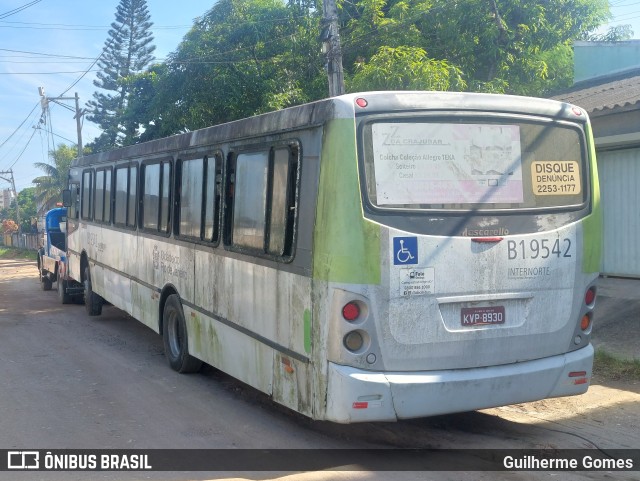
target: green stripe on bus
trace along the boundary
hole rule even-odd
[[[353,119],[335,119],[325,125],[321,163],[317,211],[314,240],[313,269],[313,278],[334,282],[365,284],[379,284],[381,279],[380,270],[380,227],[376,224],[366,221],[362,214],[361,199],[356,150],[355,124]]]
[[[595,161],[596,157],[595,146],[593,142],[590,144],[589,155],[592,160],[592,174],[591,179],[592,201],[592,213],[584,219],[583,226],[584,245],[583,260],[583,272],[588,273],[600,272],[601,268],[601,261],[603,250],[603,223],[600,202],[600,194],[598,178],[597,166]],[[591,125],[587,123],[587,131],[590,139],[592,135]]]

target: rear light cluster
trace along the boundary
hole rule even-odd
[[[584,297],[584,304],[582,310],[582,315],[579,322],[579,327],[581,332],[577,333],[574,340],[574,344],[578,346],[583,342],[583,335],[589,334],[592,326],[593,314],[593,309],[595,308],[596,296],[597,292],[595,286],[591,286],[586,291]]]
[[[588,311],[582,316],[580,326],[582,331],[587,331],[591,327],[593,312],[593,308],[595,307],[596,293],[596,288],[593,286],[586,291],[584,299],[585,305]]]
[[[364,354],[371,344],[369,335],[363,327],[364,322],[367,316],[368,308],[365,302],[353,300],[344,305],[341,312],[343,320],[349,324],[349,329],[343,338],[343,345],[346,350],[353,354]],[[373,364],[376,360],[376,355],[372,353],[368,353],[366,359],[369,364]]]

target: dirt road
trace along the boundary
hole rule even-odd
[[[197,375],[180,375],[170,370],[163,356],[161,338],[114,307],[106,307],[101,317],[89,318],[81,305],[60,305],[55,291],[42,292],[34,262],[0,259],[0,449],[61,449],[102,448],[125,449],[168,448],[185,449],[252,448],[256,449],[401,447],[408,448],[506,448],[640,449],[640,385],[595,379],[587,395],[549,400],[475,412],[399,422],[343,426],[324,422],[313,422],[276,405],[265,396],[210,367]],[[550,473],[414,473],[408,472],[382,473],[358,472],[307,473],[305,479],[371,480],[376,479],[415,479],[444,480],[507,479],[512,480],[549,479]],[[36,473],[18,475],[0,472],[0,479],[206,479],[232,477],[252,479],[272,479],[287,473],[155,473],[126,475],[104,472],[93,477],[80,473]],[[579,473],[563,473],[555,479],[638,479],[638,473]]]

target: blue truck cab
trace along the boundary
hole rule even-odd
[[[45,217],[45,233],[43,250],[45,254],[50,256],[53,254],[64,254],[66,250],[66,225],[67,209],[63,207],[53,209],[48,212]]]

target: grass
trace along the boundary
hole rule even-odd
[[[640,381],[640,360],[627,360],[618,358],[600,349],[596,351],[594,362],[594,374],[610,380]]]
[[[0,249],[0,259],[23,259],[37,261],[37,252],[35,251],[25,249],[21,249],[13,247],[6,247],[2,246]]]

